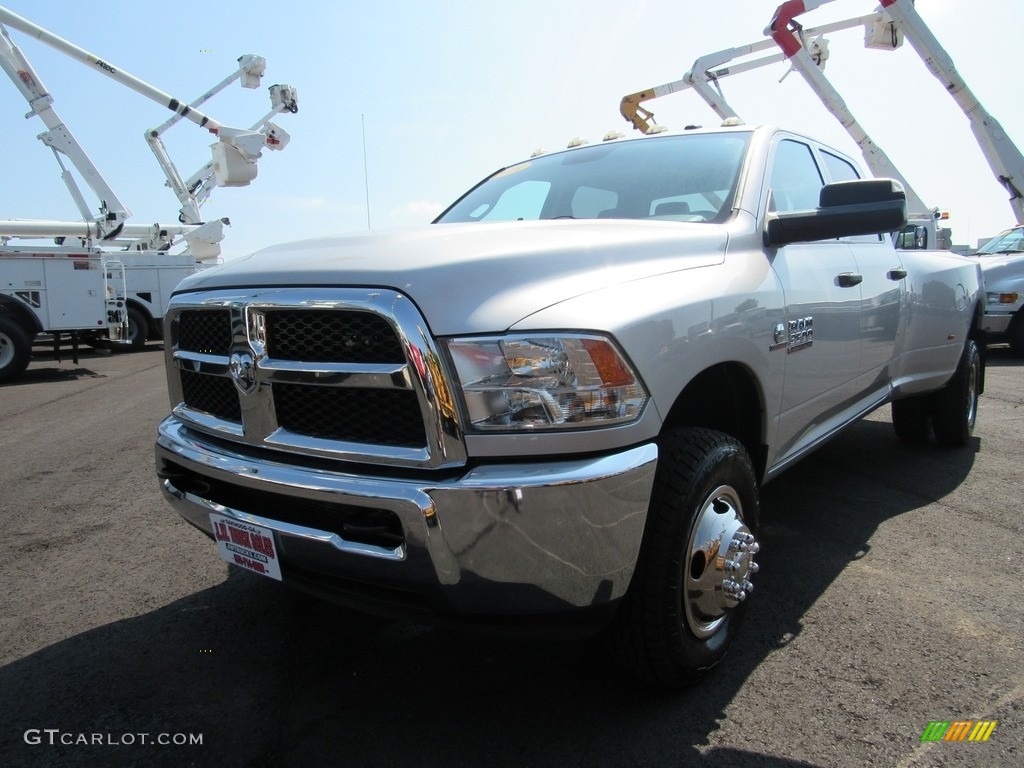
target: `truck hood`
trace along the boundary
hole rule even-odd
[[[1011,253],[1007,254],[977,255],[972,256],[980,265],[984,276],[985,290],[998,292],[1019,290],[1024,287],[1024,253]]]
[[[218,289],[296,286],[365,287],[392,288],[408,296],[418,305],[436,335],[504,331],[530,314],[570,298],[627,281],[723,262],[728,236],[723,225],[669,221],[603,220],[560,220],[431,225],[385,234],[365,234],[308,240],[271,247],[216,267],[204,269],[184,280],[175,292]]]

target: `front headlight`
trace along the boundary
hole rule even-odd
[[[447,340],[446,345],[458,375],[471,425],[474,429],[494,431],[592,427],[626,423],[638,418],[648,398],[648,394],[624,357],[610,340],[599,336],[569,334],[553,336],[537,335],[493,338],[464,338]]]
[[[987,303],[990,305],[1010,305],[1015,304],[1018,300],[1020,294],[1013,292],[989,292],[986,294],[987,298]]]

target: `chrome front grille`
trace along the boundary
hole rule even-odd
[[[418,311],[406,297],[394,291],[350,289],[266,289],[245,293],[224,291],[176,296],[169,309],[168,380],[175,416],[194,429],[248,445],[306,455],[397,466],[432,467],[455,466],[466,462],[462,435],[452,393],[437,350]]]

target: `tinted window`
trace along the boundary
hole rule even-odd
[[[783,140],[778,144],[773,162],[770,184],[774,210],[781,211],[807,210],[817,208],[823,181],[809,145],[791,140]]]
[[[833,182],[856,180],[860,178],[860,176],[855,166],[854,166],[846,160],[826,151],[822,151],[821,154],[828,172]]]

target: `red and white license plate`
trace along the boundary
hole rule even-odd
[[[216,514],[209,514],[215,538],[217,550],[221,558],[229,563],[251,571],[281,581],[282,577],[273,535],[271,529]]]

